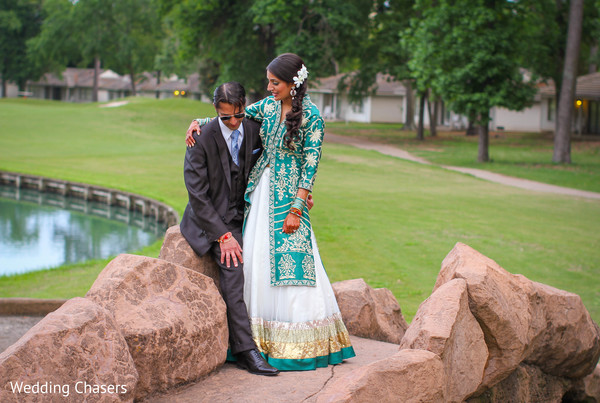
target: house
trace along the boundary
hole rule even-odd
[[[520,112],[512,111],[502,108],[493,108],[491,112],[491,119],[490,130],[499,130],[533,132],[555,131],[556,121],[556,91],[553,81],[546,84],[540,84],[533,105]],[[576,87],[572,128],[575,135],[600,135],[600,72],[590,74],[578,77]]]
[[[47,72],[40,80],[27,82],[27,92],[34,98],[58,100],[70,102],[92,102],[92,97],[94,77],[94,69],[68,68],[59,76]],[[162,99],[179,96],[189,97],[195,99],[203,99],[199,89],[199,74],[193,74],[187,79],[181,79],[175,76],[160,80],[157,80],[154,73],[143,73],[136,83],[136,91],[139,96],[156,97]],[[130,77],[126,75],[122,76],[110,70],[101,70],[98,80],[98,102],[106,102],[116,99],[130,96],[132,92]]]
[[[46,73],[38,81],[29,81],[27,84],[27,91],[31,93],[31,97],[35,98],[56,100],[72,102],[91,102],[92,98],[94,78],[94,69],[72,68],[67,68],[60,76],[50,73]],[[118,75],[110,70],[101,70],[98,82],[98,102],[105,102],[130,95],[130,82],[128,78]]]
[[[378,122],[393,123],[406,123],[406,89],[402,83],[393,80],[391,76],[383,74],[377,74],[375,93],[367,96],[359,103],[350,103],[347,92],[338,90],[340,81],[344,78],[346,74],[340,74],[321,79],[308,91],[312,100],[317,106],[326,120],[337,120],[370,123]]]
[[[15,98],[21,95],[26,95],[24,94],[19,94],[19,90],[17,85],[13,82],[8,80],[5,84],[4,82],[6,94],[4,94],[2,86],[0,84],[0,98],[4,98],[6,97],[11,98]]]
[[[200,74],[194,73],[186,78],[180,78],[174,75],[158,80],[155,73],[143,73],[142,77],[138,82],[137,89],[138,95],[146,97],[152,97],[160,99],[170,98],[179,96],[207,102],[213,102],[206,95],[200,92]]]
[[[363,98],[361,103],[351,103],[348,96],[347,92],[339,90],[339,83],[347,74],[340,74],[319,80],[308,90],[312,100],[319,108],[325,120],[332,120],[371,123],[406,123],[407,103],[412,98],[415,103],[413,108],[414,114],[414,121],[418,122],[419,99],[415,96],[411,97],[407,96],[409,90],[402,82],[396,81],[389,75],[379,73],[374,84],[375,92]],[[437,126],[458,129],[465,129],[468,122],[465,118],[449,110],[442,101],[438,101]],[[424,126],[429,128],[429,115],[427,109],[424,114]]]

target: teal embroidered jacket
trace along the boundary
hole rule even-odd
[[[284,145],[284,136],[286,129],[285,121],[280,122],[281,112],[281,102],[276,100],[271,96],[251,105],[246,108],[246,116],[262,123],[260,133],[264,151],[251,172],[245,197],[247,204],[246,215],[249,207],[249,195],[255,189],[262,174],[267,165],[271,166],[270,189],[270,232],[271,286],[296,285],[305,285],[312,286],[316,285],[314,260],[311,239],[311,227],[308,209],[304,208],[299,229],[291,234],[282,233],[283,223],[297,194],[298,188],[303,188],[312,191],[321,155],[321,150],[324,134],[324,123],[318,109],[306,94],[303,100],[303,112],[302,123],[299,131],[300,137],[294,144],[294,151]]]

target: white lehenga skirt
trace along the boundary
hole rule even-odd
[[[316,286],[270,286],[269,202],[270,170],[267,166],[256,188],[250,196],[251,207],[245,223],[243,250],[245,283],[244,297],[249,313],[253,337],[259,349],[264,355],[269,363],[280,370],[309,370],[338,363],[355,355],[333,291],[319,255],[315,238],[312,232],[312,244],[316,269]]]

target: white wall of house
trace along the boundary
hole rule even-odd
[[[10,98],[14,98],[18,97],[18,86],[11,82],[7,82],[6,85],[6,97]],[[0,85],[0,97],[4,97],[4,94],[2,94],[2,88]]]
[[[405,123],[405,97],[401,96],[375,96],[371,98],[371,113],[370,122],[391,123]]]
[[[341,111],[340,117],[342,120],[356,122],[371,123],[372,97],[368,97],[363,100],[362,104],[354,104],[350,103],[347,96],[343,95],[341,98]]]
[[[556,124],[556,103],[554,98],[542,98],[540,105],[541,109],[540,124],[540,131],[550,131],[554,132]]]
[[[506,131],[539,132],[542,119],[542,109],[541,104],[538,102],[522,111],[514,111],[499,107],[494,108],[491,114],[492,120],[490,123],[490,129],[495,130],[502,129]]]

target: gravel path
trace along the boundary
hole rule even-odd
[[[474,176],[482,179],[501,184],[534,191],[544,192],[600,200],[600,193],[569,188],[547,184],[530,180],[512,177],[479,169],[450,166],[441,165],[442,168]],[[333,134],[328,132],[324,139],[329,142],[350,145],[358,148],[377,151],[383,154],[428,165],[433,165],[432,163],[422,158],[413,155],[406,151],[394,146],[390,145],[375,143],[366,140]]]

